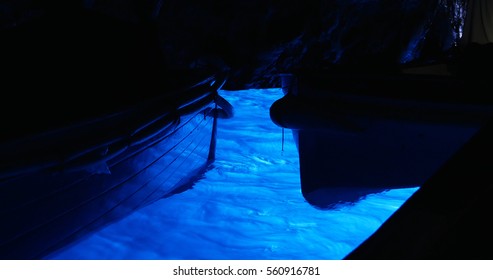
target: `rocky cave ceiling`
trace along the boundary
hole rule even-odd
[[[325,64],[374,65],[389,65],[438,59],[448,55],[458,42],[463,22],[465,0],[321,0],[313,1],[295,0],[291,1],[277,0],[165,0],[86,0],[68,4],[59,0],[5,0],[0,3],[0,23],[2,30],[14,29],[49,14],[63,14],[67,17],[75,11],[81,9],[102,14],[114,19],[147,26],[155,32],[165,63],[172,68],[217,67],[230,69],[232,74],[225,87],[229,89],[260,88],[278,86],[278,75],[297,67],[318,67]],[[62,19],[60,25],[65,25]]]

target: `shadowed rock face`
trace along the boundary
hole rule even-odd
[[[0,23],[2,28],[12,28],[50,13],[64,13],[68,15],[76,9],[85,9],[134,23],[144,23],[157,30],[163,55],[169,66],[179,68],[210,67],[228,68],[232,70],[231,78],[225,88],[233,89],[256,88],[278,86],[277,75],[297,67],[317,67],[324,64],[393,65],[419,60],[439,59],[447,55],[458,39],[458,30],[462,23],[464,0],[433,1],[429,0],[325,0],[313,1],[295,0],[291,1],[273,0],[186,0],[119,0],[86,0],[68,4],[60,0],[41,1],[37,0],[6,0],[0,6]]]
[[[282,1],[278,0],[246,1],[179,1],[167,1],[162,8],[158,21],[160,25],[163,44],[170,61],[181,66],[191,66],[209,61],[216,62],[220,61],[235,70],[233,78],[227,86],[234,88],[265,87],[277,85],[277,74],[287,71],[295,67],[316,67],[328,63],[379,65],[406,63],[418,59],[438,58],[450,50],[456,41],[456,31],[453,24],[461,19],[453,16],[454,8],[443,5],[438,5],[436,1],[420,0],[390,1],[386,0],[374,1],[340,1]]]

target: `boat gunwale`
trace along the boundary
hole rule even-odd
[[[66,166],[91,153],[95,153],[93,161],[105,161],[116,156],[130,146],[137,144],[146,138],[151,136],[145,130],[157,122],[165,120],[167,122],[159,124],[160,128],[178,122],[180,114],[184,114],[193,109],[196,103],[203,103],[205,99],[213,101],[218,89],[224,84],[225,74],[217,74],[209,76],[194,84],[158,96],[135,105],[121,112],[111,113],[99,118],[82,122],[19,139],[15,139],[0,145],[3,156],[0,165],[0,181],[14,178],[23,174],[49,169],[57,169],[62,170]],[[139,119],[138,123],[134,123],[130,129],[126,125],[135,118]],[[115,152],[108,153],[108,146],[118,147]],[[81,138],[86,140],[82,146],[78,142]],[[60,149],[56,147],[63,144],[64,148]],[[114,123],[120,123],[116,130]],[[93,138],[87,139],[87,134]],[[110,131],[115,133],[108,136]]]

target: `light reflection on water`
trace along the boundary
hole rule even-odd
[[[319,259],[334,260],[341,259],[369,236],[419,188],[397,189],[371,195],[354,204],[341,205],[331,210],[319,210],[305,202],[301,194],[297,151],[290,133],[286,133],[282,151],[282,130],[271,122],[268,111],[272,103],[283,95],[280,89],[263,89],[261,90],[221,91],[221,95],[235,107],[235,116],[230,119],[220,119],[218,125],[218,138],[216,160],[213,167],[189,190],[154,203],[66,248],[48,257],[50,259],[187,259],[239,260],[248,259]]]

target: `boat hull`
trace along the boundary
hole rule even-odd
[[[11,151],[12,169],[5,162],[0,183],[0,220],[2,224],[0,235],[0,259],[40,259],[94,231],[158,200],[186,190],[203,174],[214,160],[216,141],[217,119],[221,110],[215,101],[221,99],[217,94],[218,81],[206,80],[178,94],[183,99],[172,106],[160,106],[157,99],[120,114],[36,136],[25,141],[14,141],[1,147]],[[31,155],[29,160],[15,160],[16,153],[13,147],[24,148],[23,157]],[[169,93],[164,103],[178,99],[170,98]]]
[[[286,75],[283,79],[284,97],[274,102],[270,111],[273,122],[282,127],[291,129],[299,151],[301,188],[306,200],[317,207],[327,208],[342,202],[353,202],[368,194],[396,188],[404,188],[420,186],[431,176],[462,146],[469,140],[492,115],[493,109],[490,105],[484,104],[449,102],[438,102],[434,100],[388,97],[385,91],[381,96],[368,94],[371,90],[366,82],[360,87],[366,94],[358,94],[315,85],[312,80]],[[389,91],[390,87],[382,90]]]

